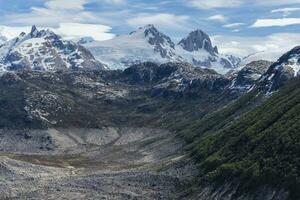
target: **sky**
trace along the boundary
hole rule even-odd
[[[261,52],[265,52],[264,56],[268,59],[276,59],[276,57],[295,46],[300,45],[300,0],[179,0],[65,0],[0,0],[0,33],[8,38],[14,37],[23,31],[27,33],[32,25],[36,25],[41,28],[50,28],[67,39],[74,39],[88,36],[100,41],[110,39],[119,35],[128,33],[142,26],[149,24],[153,24],[161,31],[171,37],[175,42],[186,36],[191,30],[200,29],[208,33],[211,37],[214,44],[218,46],[221,53],[228,54],[232,54],[243,57],[253,53]]]

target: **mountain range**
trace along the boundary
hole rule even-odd
[[[97,42],[90,38],[83,38],[77,42],[67,41],[49,30],[38,30],[34,25],[30,33],[23,33],[11,40],[4,39],[0,47],[0,177],[0,198],[29,199],[53,198],[82,199],[182,199],[219,200],[296,200],[300,198],[299,148],[300,100],[299,80],[300,60],[300,46],[296,47],[284,54],[275,62],[257,60],[240,67],[241,58],[219,54],[217,47],[213,46],[209,36],[201,30],[194,31],[176,44],[167,36],[160,32],[151,24],[124,36],[120,36],[107,41]]]
[[[83,41],[83,45],[94,54],[95,58],[111,67],[111,69],[124,69],[132,65],[147,61],[159,63],[172,62],[186,62],[199,67],[203,67],[213,69],[219,73],[224,74],[230,70],[236,68],[240,61],[239,57],[229,56],[219,54],[217,46],[213,47],[210,37],[206,33],[201,30],[196,30],[190,33],[187,37],[183,39],[177,44],[174,43],[171,38],[161,32],[153,25],[149,25],[140,28],[136,31],[132,32],[128,35],[121,35],[110,40],[98,42],[89,40],[89,41]]]
[[[53,32],[49,30],[42,30],[40,31],[33,25],[31,32],[27,34],[26,33],[22,33],[17,37],[11,40],[5,41],[0,47],[0,65],[2,71],[11,71],[23,69],[28,69],[46,71],[51,71],[72,69],[75,70],[80,68],[85,69],[103,69],[106,67],[101,63],[94,59],[93,55],[83,47],[71,41],[64,40]]]

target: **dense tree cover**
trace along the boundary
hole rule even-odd
[[[252,110],[250,105],[259,98],[258,91],[246,95],[239,100],[223,109],[216,112],[201,120],[197,121],[186,129],[180,133],[185,137],[190,144],[189,148],[199,165],[202,180],[210,182],[221,183],[231,180],[239,180],[241,184],[239,191],[250,191],[264,185],[268,185],[280,188],[282,187],[291,192],[290,199],[300,199],[300,181],[300,86],[300,79],[290,81],[284,88],[274,94],[260,105]]]

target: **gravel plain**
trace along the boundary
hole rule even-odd
[[[184,143],[167,130],[143,128],[122,128],[108,127],[100,129],[60,129],[13,131],[7,130],[0,130],[0,199],[99,199],[185,199],[189,193],[188,189],[196,176],[197,170],[183,150]]]

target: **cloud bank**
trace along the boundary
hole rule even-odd
[[[257,19],[256,21],[251,27],[257,28],[260,27],[265,27],[282,26],[286,26],[291,25],[300,24],[300,18],[281,18],[277,19]]]

